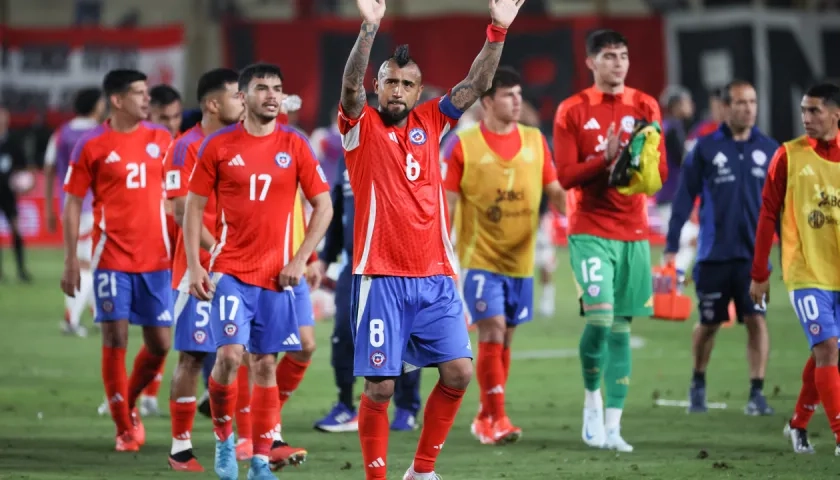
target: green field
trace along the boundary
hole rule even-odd
[[[623,435],[637,450],[630,455],[585,448],[580,438],[583,395],[576,350],[581,327],[565,250],[560,252],[557,286],[558,309],[555,319],[539,318],[519,330],[508,388],[508,414],[525,431],[521,443],[504,447],[481,446],[470,436],[469,425],[477,405],[476,385],[472,385],[436,469],[445,480],[522,479],[606,479],[745,478],[814,479],[840,475],[840,464],[835,462],[830,432],[822,412],[817,412],[812,430],[817,456],[795,456],[780,432],[798,394],[800,373],[808,346],[777,278],[769,316],[772,350],[765,390],[778,415],[753,419],[742,414],[748,388],[743,328],[721,330],[708,376],[709,402],[726,402],[729,408],[689,417],[682,408],[653,406],[654,397],[685,400],[691,373],[690,346],[691,323],[673,323],[636,319],[633,332],[643,343],[634,353],[632,384],[623,423]],[[20,285],[10,280],[0,286],[0,353],[0,479],[57,479],[216,478],[211,472],[195,475],[168,471],[167,458],[170,442],[168,417],[146,419],[147,444],[139,454],[113,453],[113,426],[109,417],[99,417],[95,411],[102,399],[99,339],[96,334],[84,339],[61,336],[58,329],[63,310],[59,281],[62,260],[60,251],[34,251],[29,254],[30,269],[37,280],[34,285]],[[302,467],[281,472],[280,477],[319,480],[364,478],[356,434],[325,434],[314,431],[311,424],[328,410],[336,395],[329,363],[329,321],[318,325],[319,350],[305,380],[284,411],[284,435],[289,442],[309,448],[310,458]],[[400,479],[411,460],[418,433],[391,434],[389,478]],[[194,434],[195,451],[206,468],[212,471],[213,446],[210,420],[198,417]],[[436,372],[426,371],[423,387],[425,396],[434,384]],[[131,351],[138,349],[139,334],[132,337]],[[160,396],[166,398],[168,378]]]

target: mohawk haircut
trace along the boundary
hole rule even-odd
[[[396,47],[394,54],[388,59],[393,61],[401,68],[402,68],[412,63],[415,63],[411,57],[409,51],[409,47],[407,44],[403,44]]]

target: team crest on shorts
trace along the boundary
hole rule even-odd
[[[160,154],[160,148],[157,144],[153,143],[149,143],[146,147],[146,151],[148,155],[152,158],[158,158]]]
[[[202,330],[198,330],[193,333],[193,337],[194,341],[198,344],[203,344],[206,340],[207,336],[205,332]]]
[[[487,304],[486,302],[482,300],[478,300],[475,305],[476,310],[480,313],[486,312],[487,308]]]
[[[423,129],[419,128],[413,128],[409,133],[408,137],[411,143],[415,145],[423,145],[427,140],[427,134]]]
[[[111,313],[114,309],[114,305],[112,301],[108,300],[106,300],[102,302],[102,307],[103,311],[107,313]]]
[[[820,325],[816,323],[812,323],[809,327],[809,330],[811,334],[815,336],[820,334],[821,330],[821,329]]]
[[[597,285],[589,285],[587,288],[587,293],[592,297],[596,297],[599,295],[600,291],[600,287]]]
[[[380,351],[374,351],[370,357],[370,362],[373,367],[378,368],[382,367],[386,361],[386,357],[384,353]]]
[[[280,152],[276,154],[275,159],[276,164],[282,168],[288,168],[291,162],[291,157],[288,153],[284,152]]]
[[[225,335],[229,337],[233,337],[237,332],[238,328],[235,324],[230,323],[230,324],[225,325],[224,330]]]

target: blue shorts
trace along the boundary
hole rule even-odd
[[[166,270],[144,273],[129,273],[110,270],[96,269],[94,273],[94,294],[96,306],[95,323],[123,320],[128,320],[130,324],[153,327],[171,327],[173,324],[171,288],[171,270]]]
[[[172,294],[175,299],[174,306],[175,329],[174,350],[181,352],[191,352],[212,353],[217,351],[210,327],[211,301],[200,301],[188,293],[173,290]]]
[[[405,371],[431,366],[462,358],[472,358],[471,344],[464,318],[463,307],[454,279],[444,276],[420,277],[375,277],[354,275],[352,284],[353,290],[352,302],[354,343],[354,375],[369,377],[398,377]]]
[[[808,340],[811,348],[833,337],[838,337],[840,322],[840,292],[823,290],[814,288],[793,290],[789,293],[791,302]]]
[[[504,316],[508,326],[515,326],[533,319],[533,277],[517,278],[482,270],[468,270],[464,273],[463,282],[463,297],[471,317],[471,323],[495,316]]]
[[[212,302],[210,325],[216,349],[226,345],[244,345],[248,352],[256,354],[274,354],[280,352],[301,350],[293,290],[287,289],[278,292],[247,284],[230,275],[214,273],[213,278],[216,288]]]
[[[728,321],[730,316],[728,310],[730,302],[734,301],[738,322],[742,323],[745,316],[758,314],[765,315],[765,310],[751,300],[749,293],[751,278],[751,262],[743,260],[738,260],[724,263],[702,262],[697,263],[693,270],[693,277],[698,298],[698,310],[702,324],[716,324]]]
[[[298,327],[310,327],[314,326],[315,322],[314,312],[310,294],[310,288],[305,279],[301,279],[300,283],[297,286],[293,287],[294,299],[294,306],[298,324]]]

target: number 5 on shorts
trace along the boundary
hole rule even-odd
[[[384,323],[382,319],[372,319],[369,324],[369,340],[371,347],[378,348],[385,344],[385,340]]]

